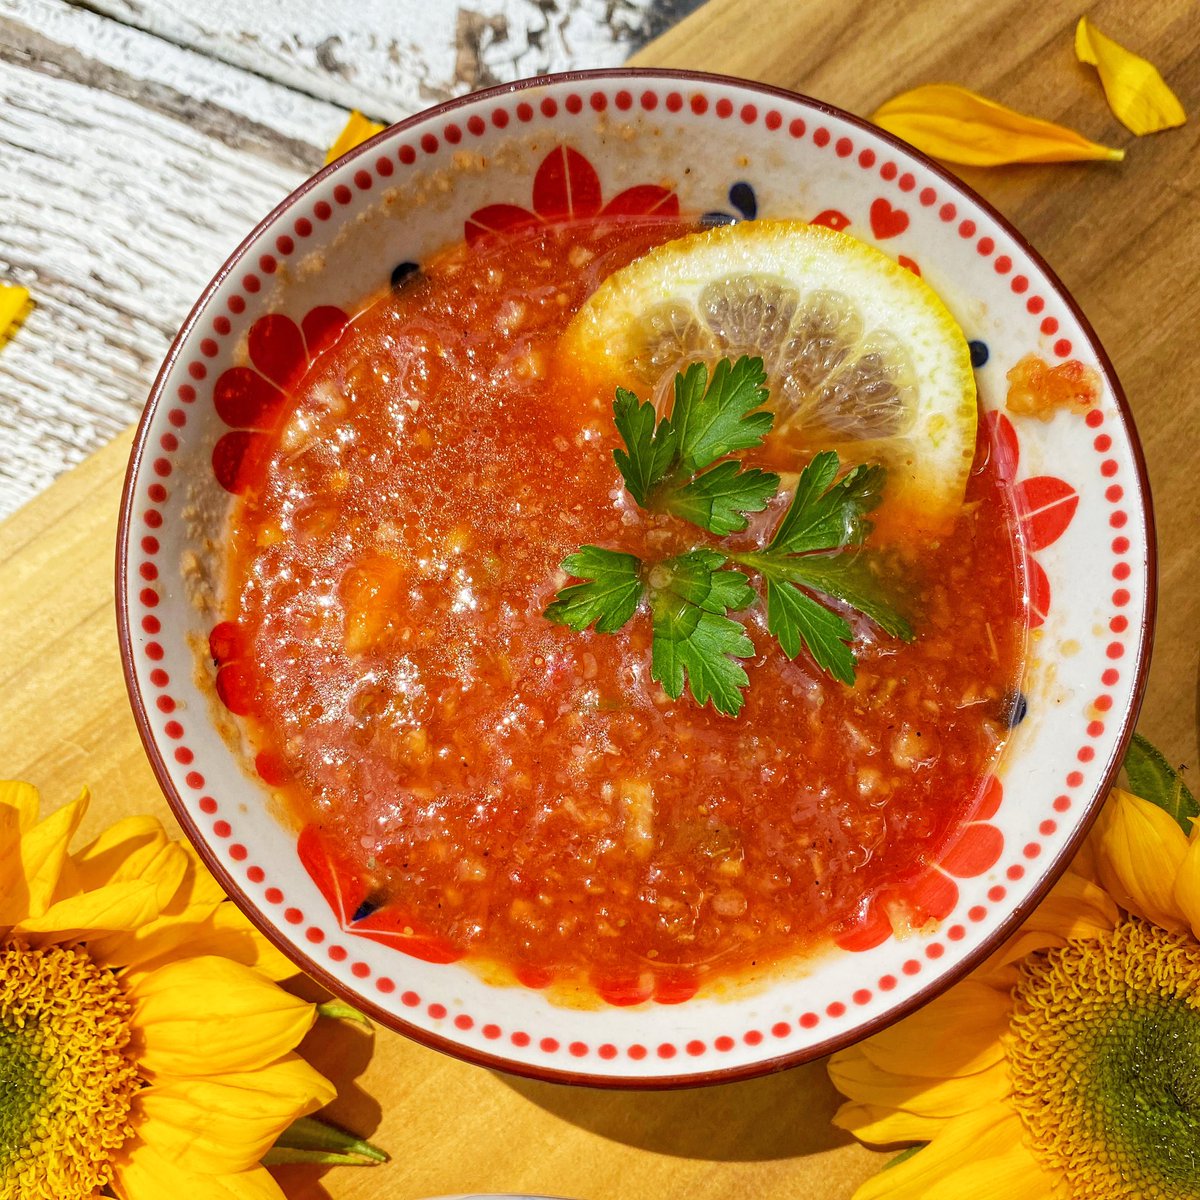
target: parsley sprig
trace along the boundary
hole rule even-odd
[[[768,399],[762,359],[742,357],[735,364],[724,358],[716,365],[710,381],[706,364],[697,362],[675,376],[674,401],[670,415],[657,420],[654,406],[624,388],[617,388],[613,419],[626,447],[613,453],[628,490],[640,507],[671,513],[721,537],[747,528],[746,513],[761,512],[780,487],[779,476],[756,468],[744,469],[727,455],[759,446],[773,425],[774,414],[760,408]]]
[[[611,633],[625,625],[645,602],[652,616],[652,676],[674,700],[687,684],[695,700],[732,716],[740,713],[749,679],[740,661],[756,653],[742,623],[728,614],[749,609],[760,597],[740,565],[758,574],[766,587],[767,628],[790,659],[806,649],[820,668],[846,684],[854,683],[853,629],[846,618],[826,605],[832,599],[863,615],[894,637],[912,641],[912,628],[888,603],[866,552],[845,553],[863,543],[872,527],[866,516],[881,502],[886,473],[882,466],[858,465],[838,479],[839,459],[834,451],[819,453],[800,474],[790,504],[765,546],[748,551],[702,547],[651,565],[631,554],[587,545],[563,561],[562,568],[579,581],[561,590],[545,611],[546,618],[574,629]],[[780,488],[780,477],[727,456],[759,446],[772,426],[773,413],[761,409],[768,397],[761,358],[719,361],[710,379],[706,365],[697,362],[676,375],[672,413],[659,419],[653,406],[622,387],[615,396],[614,421],[625,446],[613,453],[627,490],[640,507],[677,516],[721,538],[747,529],[747,514],[763,511]]]

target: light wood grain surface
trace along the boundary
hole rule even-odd
[[[1097,328],[1126,387],[1146,449],[1159,519],[1162,616],[1142,728],[1177,761],[1192,761],[1196,747],[1198,589],[1195,515],[1200,498],[1198,408],[1191,368],[1200,304],[1199,120],[1181,130],[1134,142],[1109,115],[1091,72],[1077,65],[1070,49],[1076,6],[929,0],[906,6],[764,0],[715,0],[640,55],[641,62],[722,70],[796,88],[863,114],[903,87],[938,80],[953,80],[1130,150],[1125,164],[962,172],[1024,232],[1063,277]],[[520,1082],[461,1064],[380,1030],[372,1047],[356,1030],[339,1030],[309,1050],[343,1087],[334,1115],[388,1147],[395,1161],[379,1171],[286,1176],[289,1195],[299,1200],[398,1198],[503,1189],[610,1200],[729,1196],[843,1198],[882,1161],[834,1132],[827,1123],[835,1102],[820,1063],[751,1083],[665,1095],[619,1095]],[[97,795],[91,828],[126,811],[167,812],[142,756],[121,686],[112,609],[111,563],[117,495],[129,443],[126,435],[71,472],[0,528],[0,771],[33,780],[57,803],[88,781]],[[285,173],[303,171],[304,113],[292,107],[299,132],[270,149],[270,80],[258,99],[197,67],[197,110],[209,116],[188,129],[209,141],[192,144],[156,133],[154,154],[187,156],[222,171],[250,138],[257,163],[276,164],[270,187],[288,187]],[[76,351],[81,377],[58,398],[66,405],[153,357],[170,324],[136,281],[85,282],[63,264],[63,314],[73,286],[105,303],[110,284],[124,289],[109,311],[110,340]],[[1189,110],[1200,117],[1200,34],[1191,2],[1100,4],[1088,11],[1101,29],[1132,44],[1158,64]],[[217,174],[195,205],[195,220],[240,234],[270,201],[217,194],[229,177]],[[101,236],[123,237],[129,246],[164,236],[154,213],[130,202],[124,227],[97,214]],[[223,255],[196,242],[184,261],[199,285]],[[68,67],[38,83],[68,101],[82,85]],[[252,106],[265,106],[218,130],[207,104]],[[85,105],[75,115],[95,140],[113,130]],[[64,212],[62,236],[81,239],[89,223]],[[42,0],[64,26],[90,15]],[[127,55],[111,70],[126,71],[131,50],[109,47],[89,62]],[[164,121],[186,95],[163,84]],[[0,113],[1,143],[19,123],[7,104]],[[314,122],[335,111],[325,99],[311,99]],[[29,216],[29,239],[49,237]],[[103,121],[120,120],[119,94]],[[146,60],[140,69],[151,78],[159,64]],[[104,156],[89,149],[102,179]],[[20,334],[0,357],[17,353]]]

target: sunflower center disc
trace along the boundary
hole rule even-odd
[[[92,1196],[110,1181],[110,1154],[131,1135],[129,1116],[133,1096],[139,1085],[136,1065],[129,1053],[131,1008],[112,973],[97,966],[81,948],[52,947],[40,950],[12,944],[0,949],[0,1166],[0,1200],[79,1200]]]
[[[1134,1195],[1149,1200],[1186,1200],[1200,1195],[1200,945],[1184,934],[1174,934],[1139,920],[1128,920],[1102,938],[1047,951],[1031,959],[1014,994],[1014,1008],[1006,1048],[1016,1104],[1041,1163],[1066,1175],[1071,1195],[1082,1200],[1116,1200]]]

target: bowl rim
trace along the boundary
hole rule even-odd
[[[793,90],[721,73],[650,67],[616,67],[539,75],[472,92],[420,111],[390,126],[319,170],[287,195],[238,244],[204,288],[175,335],[154,380],[138,424],[124,480],[118,520],[115,569],[115,601],[120,658],[129,701],[142,745],[171,812],[225,893],[260,932],[302,971],[336,996],[346,999],[381,1025],[427,1047],[481,1067],[546,1082],[628,1091],[679,1089],[737,1082],[788,1069],[826,1056],[866,1039],[908,1016],[957,984],[1007,940],[1037,907],[1077,853],[1095,821],[1120,768],[1144,699],[1156,624],[1158,577],[1157,535],[1148,471],[1133,415],[1113,364],[1085,314],[1049,264],[1005,216],[947,168],[864,118]],[[915,161],[988,214],[1032,260],[1082,329],[1098,362],[1128,438],[1146,532],[1146,603],[1139,629],[1132,695],[1099,786],[1087,800],[1074,834],[1045,866],[1030,893],[959,963],[883,1013],[810,1046],[739,1066],[681,1075],[614,1076],[528,1064],[472,1047],[415,1025],[348,987],[276,931],[210,848],[175,786],[150,724],[147,707],[134,670],[127,583],[128,551],[135,486],[167,379],[211,297],[275,220],[340,167],[409,129],[486,100],[549,85],[630,79],[675,81],[724,86],[800,104],[846,122],[889,144],[896,153]]]

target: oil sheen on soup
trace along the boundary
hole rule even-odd
[[[247,463],[232,522],[222,637],[237,640],[242,667],[223,699],[244,718],[258,770],[298,825],[314,827],[369,886],[372,907],[394,907],[424,935],[494,978],[620,1003],[683,998],[701,988],[761,974],[817,948],[858,919],[872,895],[919,875],[969,811],[1007,736],[1024,646],[1022,585],[1009,500],[981,441],[957,523],[943,536],[895,540],[879,550],[894,567],[918,636],[906,645],[853,615],[858,667],[853,687],[822,673],[805,652],[789,662],[768,634],[760,608],[739,614],[755,647],[744,710],[735,720],[683,696],[672,701],[650,676],[650,620],[635,620],[613,635],[554,626],[542,613],[564,581],[561,560],[586,542],[657,559],[702,544],[707,535],[675,518],[638,509],[613,465],[612,388],[558,367],[555,343],[581,304],[606,276],[656,244],[694,229],[683,221],[612,221],[542,228],[446,252],[358,315],[294,388],[264,451]],[[762,538],[787,498],[781,495],[743,537]]]

